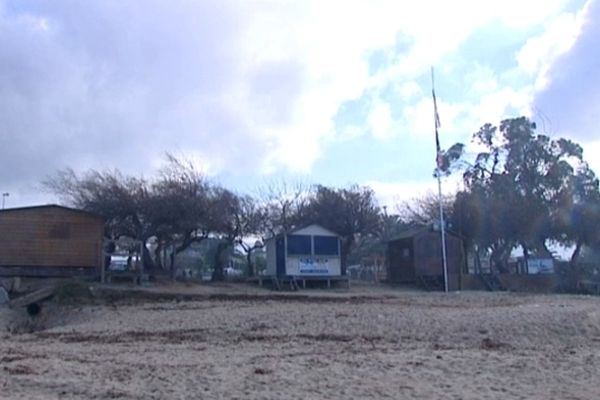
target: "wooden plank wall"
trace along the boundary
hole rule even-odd
[[[77,267],[100,267],[103,235],[103,220],[84,213],[56,207],[44,207],[0,212],[0,266]]]
[[[441,246],[441,238],[439,232],[426,232],[416,237],[415,242],[415,267],[418,275],[439,275],[443,273]],[[448,273],[455,274],[460,274],[462,262],[461,240],[451,235],[446,235],[447,265],[448,269]]]

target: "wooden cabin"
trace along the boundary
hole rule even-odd
[[[85,275],[99,275],[103,261],[102,254],[104,223],[102,218],[94,214],[79,210],[56,205],[44,205],[0,210],[0,276],[51,277],[63,277]]]
[[[441,233],[429,227],[418,227],[406,231],[388,241],[387,252],[388,281],[395,283],[417,284],[425,286],[436,286],[435,289],[443,288],[443,266],[441,242]],[[446,242],[448,281],[449,290],[459,290],[461,286],[461,271],[464,264],[461,239],[449,233],[445,233]]]
[[[308,226],[274,236],[266,241],[267,263],[267,276],[276,277],[293,277],[305,287],[307,282],[322,281],[326,282],[329,288],[334,281],[348,281],[341,263],[341,245],[339,235],[319,225],[313,224]]]

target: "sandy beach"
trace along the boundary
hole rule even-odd
[[[95,305],[48,305],[35,323],[34,332],[16,329],[26,321],[23,311],[1,310],[0,371],[0,399],[365,399],[600,399],[600,301],[599,297],[471,292],[446,294],[403,291],[355,290],[335,292],[301,291],[302,296],[273,296],[272,292],[249,288],[242,296],[216,297],[186,301],[164,299],[127,301]],[[216,288],[211,293],[227,292],[227,288]]]

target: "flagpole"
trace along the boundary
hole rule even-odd
[[[442,203],[441,164],[441,149],[439,139],[438,129],[440,125],[439,117],[436,100],[434,86],[434,71],[432,66],[431,70],[432,92],[434,107],[434,121],[435,127],[436,149],[436,173],[438,184],[438,197],[439,207],[440,229],[441,235],[442,257],[444,281],[444,289],[447,294],[448,291],[448,281],[447,258],[446,249],[444,216]]]

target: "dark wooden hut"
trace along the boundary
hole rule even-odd
[[[391,239],[387,245],[387,257],[388,281],[395,283],[401,283],[418,284],[431,289],[443,289],[443,268],[441,244],[441,235],[439,231],[434,230],[430,227],[419,227],[410,229]],[[449,290],[457,290],[461,288],[460,276],[464,262],[461,239],[447,232],[446,237],[448,280]]]
[[[99,274],[102,263],[102,250],[104,222],[101,217],[84,211],[55,205],[44,205],[0,210],[0,276],[53,277]]]

